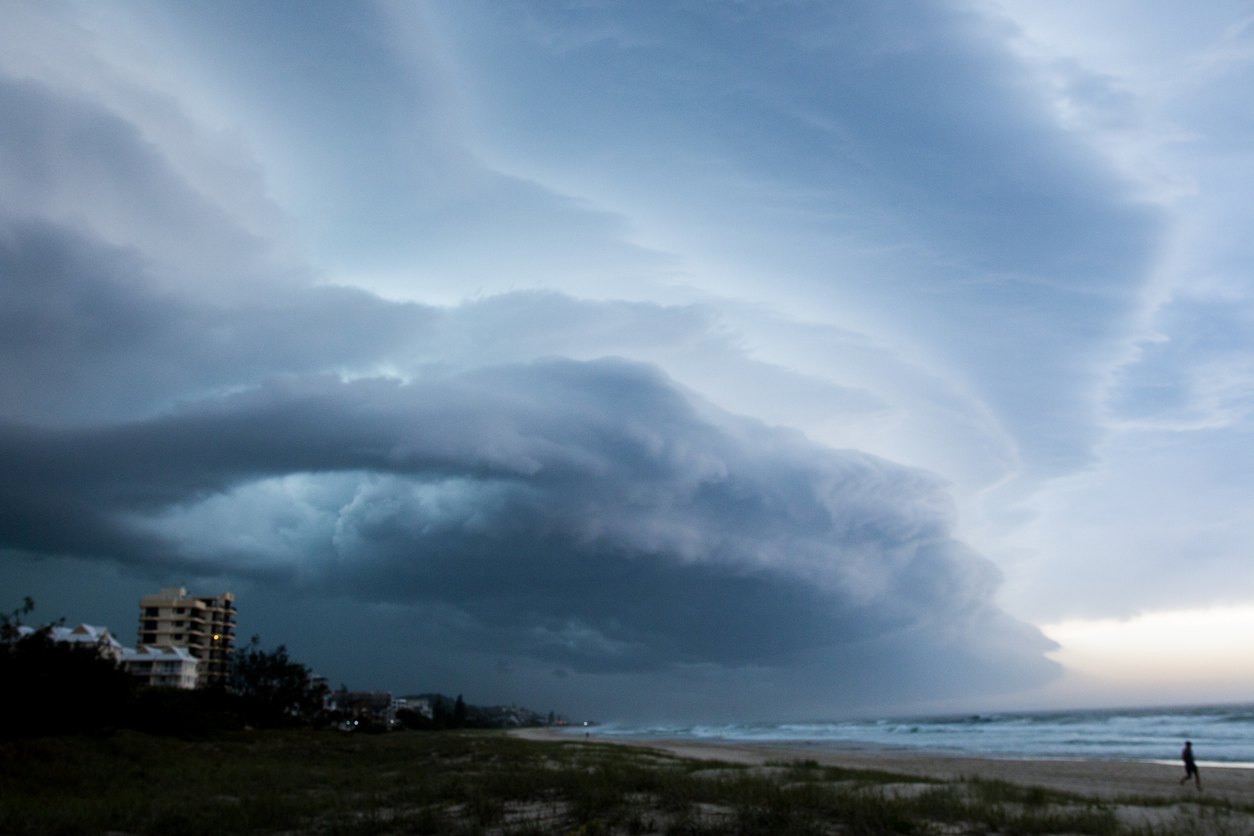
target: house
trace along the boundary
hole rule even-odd
[[[95,646],[101,655],[120,662],[126,649],[111,635],[107,627],[98,626],[81,623],[73,628],[50,625],[40,629],[46,630],[53,641]],[[22,624],[16,628],[16,637],[21,638],[36,633],[38,629]]]
[[[102,655],[106,655],[117,661],[121,661],[125,648],[111,635],[107,627],[90,625],[85,623],[81,623],[74,628],[54,627],[52,631],[53,640],[95,645]]]
[[[390,727],[396,724],[395,714],[396,708],[390,692],[360,692],[338,691],[331,695],[334,710],[346,715],[350,721],[359,724],[363,722]]]
[[[142,645],[136,649],[125,647],[115,640],[106,627],[82,623],[73,628],[50,625],[39,629],[24,625],[16,627],[16,637],[20,639],[45,629],[53,641],[94,647],[99,654],[116,662],[126,671],[146,685],[189,689],[197,687],[200,676],[199,661],[185,647]]]
[[[142,645],[135,650],[125,649],[121,661],[124,668],[144,684],[149,686],[191,689],[197,686],[199,675],[199,660],[192,656],[187,648],[167,645],[159,646]]]

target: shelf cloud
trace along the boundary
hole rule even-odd
[[[928,2],[903,10],[876,3],[303,3],[299,26],[284,4],[83,5],[15,2],[0,8],[0,580],[58,614],[128,630],[137,591],[177,583],[239,592],[242,630],[288,646],[328,676],[401,691],[478,689],[474,698],[641,714],[809,716],[1019,693],[1059,677],[1040,624],[1231,604],[1248,585],[1250,372],[1247,142],[1231,101],[1251,83],[1250,28],[1231,3],[1177,16],[1166,3],[1136,22],[1077,30],[1072,7]]]
[[[555,360],[411,381],[280,378],[252,390],[190,405],[161,418],[86,429],[50,429],[10,424],[3,431],[5,543],[10,548],[188,568],[204,574],[249,577],[307,592],[347,594],[365,601],[448,604],[473,618],[495,645],[585,670],[633,670],[682,663],[789,666],[811,654],[924,628],[934,642],[985,644],[981,633],[1004,617],[990,603],[999,572],[952,538],[950,502],[935,477],[863,454],[819,448],[794,431],[770,428],[694,401],[655,369],[617,360]],[[1048,644],[1025,629],[1022,651],[1030,655]]]

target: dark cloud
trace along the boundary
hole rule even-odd
[[[1053,674],[1042,635],[996,609],[997,571],[955,539],[947,488],[935,477],[866,454],[817,446],[799,433],[731,415],[685,390],[655,366],[600,356],[711,339],[718,326],[710,309],[578,300],[557,294],[513,294],[446,309],[388,301],[365,291],[319,284],[309,269],[279,262],[267,242],[196,190],[138,128],[100,105],[34,83],[0,81],[0,556],[61,566],[129,567],[150,578],[200,577],[252,587],[259,602],[282,596],[340,606],[335,638],[305,624],[333,666],[368,657],[376,675],[403,655],[440,665],[478,658],[492,675],[542,679],[606,696],[616,676],[678,689],[669,704],[726,708],[716,692],[726,686],[761,695],[785,680],[801,691],[789,704],[865,700],[890,689],[917,697],[1029,685]],[[365,637],[379,607],[414,615],[398,632],[412,642],[332,651],[344,624]],[[853,390],[833,393],[825,404],[879,407]]]
[[[0,220],[0,415],[62,422],[142,414],[214,388],[236,386],[272,373],[352,369],[421,342],[436,315],[420,305],[387,303],[363,291],[337,287],[260,285],[248,295],[214,303],[159,289],[150,278],[151,265],[134,252],[110,247],[70,229],[41,220]]]
[[[0,78],[0,416],[58,423],[137,417],[209,391],[254,383],[266,374],[353,370],[411,350],[425,338],[436,312],[421,305],[389,303],[361,290],[317,284],[311,270],[274,259],[273,244],[246,229],[230,212],[197,192],[136,126],[94,102],[34,82]]]
[[[926,628],[931,641],[986,647],[981,627],[1001,618],[990,603],[997,571],[953,540],[944,489],[929,475],[854,452],[825,450],[790,431],[771,428],[695,403],[652,368],[620,361],[552,361],[400,383],[392,380],[284,379],[241,394],[203,401],[170,416],[99,429],[51,430],[8,424],[2,434],[4,547],[36,552],[71,552],[127,561],[184,561],[198,571],[261,577],[317,594],[348,594],[363,601],[447,605],[464,614],[487,645],[585,671],[649,669],[680,663],[788,666],[827,652]],[[294,560],[274,560],[263,541],[250,553],[193,521],[220,515],[250,484],[291,474],[350,474],[357,484],[350,496],[317,509],[330,521],[308,520],[312,547]],[[1030,655],[1044,646],[1039,637],[1014,648]],[[211,497],[227,497],[226,505],[202,506]]]

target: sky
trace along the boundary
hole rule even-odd
[[[1254,328],[1254,111],[1254,3],[803,0],[431,0],[427,2],[6,2],[0,3],[0,584],[13,608],[30,594],[40,618],[104,624],[131,642],[139,597],[169,585],[237,595],[240,628],[349,687],[445,693],[592,718],[777,720],[910,712],[1242,701],[1254,691]]]

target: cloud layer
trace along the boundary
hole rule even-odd
[[[927,626],[931,642],[984,644],[979,631],[998,615],[988,601],[998,582],[997,570],[952,539],[949,503],[936,479],[859,453],[822,450],[796,434],[697,406],[649,367],[607,360],[587,363],[560,361],[491,369],[405,384],[384,380],[292,379],[185,408],[172,416],[98,429],[57,431],[9,425],[3,434],[5,548],[194,567],[199,573],[256,577],[314,592],[348,594],[366,601],[450,604],[493,633],[496,645],[582,669],[623,670],[678,663],[787,666],[808,655]],[[303,501],[265,486],[301,473]]]
[[[337,609],[364,636],[376,616],[413,640],[396,654],[435,669],[457,658],[492,667],[477,682],[504,699],[519,680],[546,699],[560,687],[607,700],[633,682],[673,693],[684,710],[727,710],[724,692],[796,691],[792,707],[866,704],[896,691],[904,700],[1022,688],[1052,676],[1045,639],[998,608],[1041,619],[1233,600],[1248,570],[1249,255],[1244,226],[1249,131],[1224,115],[1251,79],[1250,29],[1226,3],[1175,35],[1165,6],[1116,39],[1084,40],[1078,9],[1050,14],[1010,1],[991,4],[926,3],[905,13],[876,4],[543,3],[311,4],[297,27],[281,7],[15,4],[0,12],[0,535],[6,577],[38,577],[40,565],[118,566],[131,580],[233,584],[291,614],[302,600]],[[329,673],[357,662],[326,634],[303,650]],[[266,635],[283,640],[284,621],[257,613]],[[398,665],[378,650],[363,678]]]
[[[224,283],[202,287],[194,261],[151,254],[139,227],[126,243],[108,241],[93,225],[11,206],[0,220],[0,392],[4,406],[0,437],[0,547],[13,559],[60,555],[116,563],[147,574],[235,579],[275,593],[401,606],[435,619],[449,644],[583,675],[663,674],[680,670],[759,670],[761,679],[808,677],[807,701],[828,693],[855,701],[898,681],[903,664],[928,694],[946,677],[920,659],[953,658],[985,688],[1006,688],[1050,676],[1042,636],[1006,617],[991,603],[1000,573],[953,538],[953,504],[937,477],[865,454],[821,447],[798,433],[727,413],[678,385],[654,365],[615,359],[550,359],[484,363],[485,358],[587,344],[590,327],[602,346],[663,345],[710,338],[709,316],[699,308],[580,302],[559,295],[513,294],[447,309],[382,299],[362,290],[317,284],[299,270],[271,266],[260,246],[229,249],[217,258]],[[6,87],[29,131],[59,123],[116,125],[118,121],[28,82]],[[134,131],[84,131],[79,155],[144,159],[146,146]],[[132,183],[126,166],[105,162],[96,174],[143,208],[150,188]],[[42,142],[1,144],[9,160],[49,151]],[[855,689],[838,673],[850,663],[863,668]],[[492,350],[504,327],[518,342]],[[713,693],[688,708],[717,706]],[[49,166],[73,182],[82,172]]]

